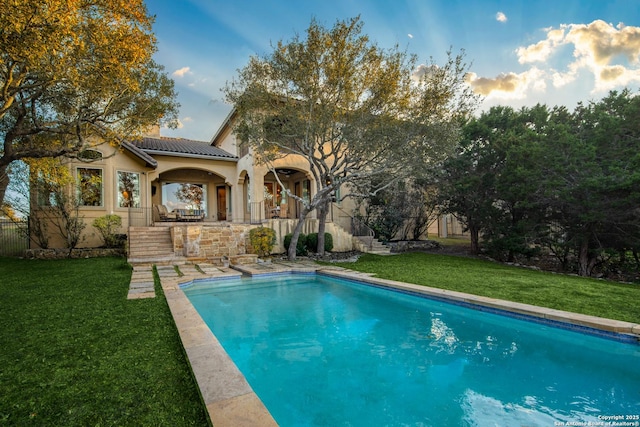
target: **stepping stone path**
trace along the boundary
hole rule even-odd
[[[178,279],[182,277],[187,281],[194,279],[219,278],[222,277],[240,277],[242,273],[238,271],[225,267],[218,267],[212,264],[204,263],[199,264],[183,264],[178,266],[168,265],[157,265],[156,269],[161,280],[166,279]],[[138,265],[134,265],[127,299],[155,298],[153,270],[153,265],[147,264],[142,264]]]
[[[131,299],[154,298],[155,296],[154,281],[152,266],[146,265],[133,266],[133,270],[130,283],[130,287],[127,298]]]

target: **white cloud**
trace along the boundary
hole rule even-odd
[[[415,38],[414,37],[410,32],[409,34],[406,35],[411,39]]]
[[[507,22],[508,18],[507,17],[503,12],[499,11],[500,12],[497,12],[495,17],[497,21],[502,22]]]
[[[546,89],[545,75],[544,71],[534,67],[520,74],[511,72],[501,74],[493,78],[480,77],[473,73],[467,74],[466,81],[474,91],[476,93],[490,98],[505,99],[522,99],[526,97],[528,92],[532,90],[540,92]]]
[[[187,123],[189,122],[193,122],[194,120],[194,119],[188,116],[182,119],[184,123],[185,122]]]
[[[523,90],[544,91],[550,82],[554,87],[559,88],[575,82],[586,74],[593,77],[592,93],[640,83],[640,27],[628,26],[621,24],[615,26],[598,19],[588,24],[564,24],[556,28],[547,28],[543,39],[527,46],[521,46],[515,50],[519,63],[524,65],[534,63],[547,67],[542,69],[535,67],[520,73],[505,73],[493,78],[479,77],[473,73],[469,75],[468,82],[477,93],[487,96],[518,99],[524,96]],[[552,62],[561,65],[555,69],[548,65]],[[566,56],[568,47],[570,54]],[[496,19],[500,20],[497,14]]]
[[[190,69],[190,67],[184,67],[177,70],[172,73],[172,76],[181,78],[188,74],[193,74]]]

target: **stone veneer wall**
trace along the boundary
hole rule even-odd
[[[226,257],[251,253],[252,250],[249,239],[249,230],[258,226],[253,225],[221,223],[212,225],[192,224],[179,225],[171,227],[171,236],[175,255],[188,257],[211,258]]]
[[[78,248],[71,251],[71,258],[88,258],[112,256],[124,256],[125,252],[124,249],[105,248]],[[56,248],[54,249],[30,249],[25,251],[25,258],[30,259],[61,259],[69,257],[69,248]]]
[[[219,223],[208,225],[191,223],[191,224],[171,226],[171,236],[175,255],[191,258],[216,258],[224,256],[228,257],[253,253],[249,237],[250,230],[259,226],[246,224]],[[285,234],[292,233],[298,220],[269,220],[263,226],[274,229],[276,233],[276,243],[272,252],[274,254],[285,253],[283,243]],[[347,252],[353,250],[352,236],[346,231],[332,223],[326,223],[326,232],[333,234],[334,252]],[[307,219],[302,232],[306,234],[317,232],[318,228],[318,219]]]

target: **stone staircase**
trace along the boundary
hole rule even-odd
[[[367,236],[354,236],[354,246],[358,251],[366,253],[370,253],[378,255],[391,255],[390,248],[385,245],[375,238]]]
[[[174,263],[184,261],[183,257],[175,256],[169,227],[130,227],[129,232],[129,239],[128,262],[132,264],[142,264],[146,263],[163,264]]]

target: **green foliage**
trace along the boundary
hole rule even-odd
[[[107,248],[111,248],[120,247],[122,244],[122,238],[116,233],[122,225],[122,220],[120,216],[113,214],[108,214],[93,220],[92,224],[99,232]]]
[[[253,248],[260,257],[266,257],[271,253],[276,242],[276,234],[273,229],[260,226],[256,228],[250,230],[250,241]]]
[[[0,63],[3,71],[0,75],[0,118],[2,125],[1,139],[3,148],[0,152],[0,203],[4,198],[8,182],[6,175],[8,165],[15,159],[73,157],[96,143],[116,144],[138,135],[161,121],[174,126],[177,122],[178,105],[175,101],[174,83],[152,58],[158,44],[152,30],[153,17],[148,12],[144,0],[69,1],[65,0],[22,0],[11,3],[3,2],[0,7]]]
[[[619,93],[614,91],[600,101],[581,104],[571,113],[564,107],[548,108],[542,104],[516,111],[507,107],[494,107],[466,125],[456,155],[444,161],[435,179],[438,184],[442,211],[453,214],[465,224],[470,231],[475,253],[479,248],[479,235],[483,238],[483,246],[495,258],[509,261],[522,257],[530,257],[542,248],[553,254],[565,268],[584,276],[608,273],[616,265],[630,265],[626,258],[617,254],[629,253],[635,261],[635,269],[640,271],[640,214],[636,207],[640,205],[640,129],[637,118],[640,114],[640,98],[625,90]]]
[[[126,299],[132,269],[119,258],[105,258],[46,260],[22,260],[5,258],[0,261],[0,299],[13,302],[3,306],[0,322],[0,341],[3,347],[0,357],[2,371],[0,385],[0,425],[23,426],[31,425],[46,426],[202,426],[208,424],[207,416],[187,361],[172,317],[160,287],[156,285],[156,298],[132,301]]]
[[[418,59],[399,48],[383,49],[364,34],[362,21],[358,17],[337,22],[330,29],[313,20],[303,35],[295,35],[291,40],[275,42],[273,51],[262,56],[255,56],[224,89],[226,100],[235,107],[235,131],[239,139],[251,146],[258,162],[269,164],[284,156],[293,154],[304,159],[316,181],[316,190],[310,198],[298,201],[302,206],[299,217],[302,221],[312,211],[332,200],[343,185],[370,185],[372,177],[385,176],[388,181],[376,183],[384,186],[390,181],[408,176],[445,156],[454,147],[462,118],[467,117],[473,109],[477,98],[465,82],[467,67],[461,54],[456,56],[448,51],[446,64],[437,64],[431,59],[421,66],[429,72],[417,73]]]
[[[435,217],[435,209],[436,205],[432,200],[435,196],[434,190],[430,189],[424,180],[416,179],[406,179],[389,185],[381,191],[363,198],[364,206],[364,215],[357,217],[375,232],[376,237],[383,241],[387,241],[395,239],[404,240],[419,240],[426,232],[429,224]],[[357,190],[362,194],[367,194],[367,191]],[[386,177],[378,180],[386,181]]]
[[[316,252],[318,245],[318,233],[311,233],[306,236],[306,247],[309,252]],[[333,248],[333,239],[330,233],[325,232],[324,235],[325,240],[324,241],[324,250],[329,253]]]
[[[307,247],[306,243],[307,239],[307,235],[300,233],[296,247],[296,256],[303,256],[307,254]],[[284,239],[284,243],[285,251],[289,249],[292,238],[292,234],[290,233],[285,235]]]

